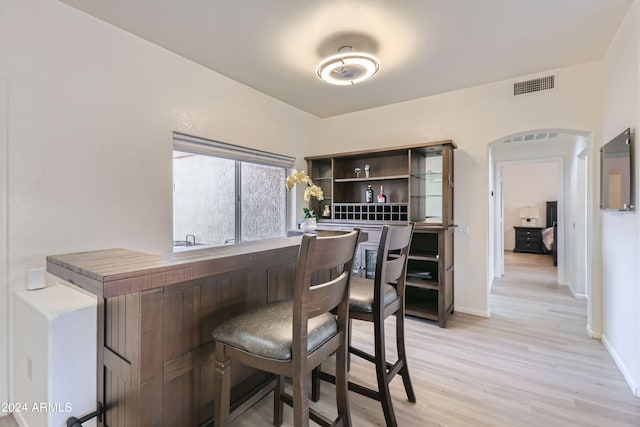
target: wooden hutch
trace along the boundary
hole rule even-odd
[[[320,215],[318,225],[319,229],[340,230],[358,226],[368,233],[368,241],[359,245],[354,273],[372,278],[375,271],[376,252],[382,225],[415,222],[415,228],[408,262],[407,277],[406,314],[436,321],[443,328],[454,307],[453,216],[453,150],[458,147],[451,141],[447,140],[389,148],[306,157],[308,172],[313,182],[323,189],[325,199],[321,201],[312,200],[310,208]],[[374,192],[373,202],[366,202],[366,192],[370,185]],[[382,189],[386,197],[386,203],[377,203],[376,196]]]

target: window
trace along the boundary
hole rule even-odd
[[[286,236],[287,222],[287,192],[284,184],[288,169],[293,166],[293,158],[185,135],[174,132],[173,177],[173,229],[174,251],[197,247],[216,246]]]

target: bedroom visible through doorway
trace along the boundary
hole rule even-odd
[[[557,237],[556,244],[558,264],[557,269],[557,282],[561,285],[567,285],[571,294],[577,298],[586,297],[590,288],[586,249],[590,233],[587,218],[587,198],[589,193],[587,179],[589,166],[584,155],[589,149],[590,139],[588,134],[577,131],[551,130],[540,130],[506,136],[489,144],[488,153],[490,172],[490,211],[489,266],[490,282],[487,293],[491,291],[492,282],[500,279],[504,273],[505,253],[513,253],[515,241],[515,225],[522,224],[523,216],[535,216],[536,227],[546,228],[546,202],[555,198],[557,202]],[[527,179],[540,187],[551,188],[554,181],[557,186],[557,198],[552,194],[533,195],[541,189],[525,189]],[[534,172],[534,178],[508,178],[510,166],[522,173],[527,169]],[[521,215],[530,205],[539,207],[535,214]],[[515,187],[515,199],[508,196],[511,184]],[[541,259],[550,260],[552,256],[532,253],[533,257],[546,257]],[[535,178],[535,172],[545,170],[545,175]],[[549,163],[557,165],[555,175],[552,167]],[[584,254],[575,257],[576,251]]]

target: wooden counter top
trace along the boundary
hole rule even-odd
[[[106,298],[192,280],[245,268],[252,268],[256,263],[264,265],[275,258],[289,258],[292,263],[296,259],[301,236],[294,236],[219,247],[200,249],[162,255],[155,255],[124,249],[110,249],[47,256],[47,271],[84,289],[100,297]]]
[[[52,274],[61,278],[100,297],[107,298],[160,287],[244,269],[253,269],[280,263],[294,263],[297,258],[301,237],[293,236],[224,246],[204,248],[162,255],[156,255],[119,248],[47,256],[47,271]],[[340,231],[318,230],[319,235],[341,234]],[[367,240],[367,233],[361,233],[360,242]]]

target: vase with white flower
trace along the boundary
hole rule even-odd
[[[291,190],[298,184],[305,184],[304,199],[308,203],[311,199],[311,197],[315,197],[319,201],[324,200],[323,194],[323,190],[318,186],[313,183],[308,174],[304,171],[298,171],[294,169],[290,175],[286,179],[285,183],[288,189]],[[313,231],[317,226],[317,217],[314,211],[308,207],[304,207],[303,210],[304,215],[300,225],[301,230],[306,231]]]

